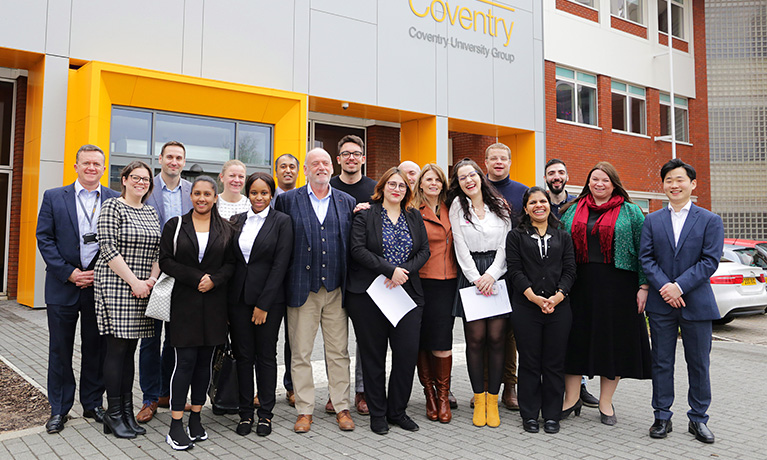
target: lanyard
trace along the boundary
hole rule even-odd
[[[77,200],[81,208],[84,215],[87,220],[89,225],[89,228],[92,232],[93,228],[93,219],[100,195],[99,191],[96,192],[96,197],[93,202],[93,206],[89,215],[87,210],[81,199],[81,194],[78,193]]]

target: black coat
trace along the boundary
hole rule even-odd
[[[231,247],[236,264],[234,274],[229,284],[229,300],[231,304],[239,303],[242,298],[247,306],[255,306],[267,312],[273,305],[286,303],[284,280],[289,266],[293,248],[293,233],[291,217],[271,208],[253,244],[248,263],[244,258],[238,242],[244,224],[247,218],[247,212],[232,216],[231,220],[236,230]]]
[[[396,266],[389,262],[383,257],[382,216],[382,207],[381,203],[375,203],[367,210],[360,211],[355,215],[352,226],[350,247],[351,251],[351,260],[347,283],[347,291],[359,294],[364,293],[377,276],[382,274],[391,279]],[[417,209],[407,208],[400,217],[405,217],[408,225],[413,243],[413,247],[407,261],[399,267],[409,270],[408,281],[402,286],[418,306],[424,306],[422,287],[418,272],[427,261],[430,255],[427,232],[420,213]]]
[[[232,239],[232,227],[227,223],[224,230],[227,234],[219,234],[211,223],[208,243],[201,263],[198,259],[199,248],[191,211],[182,217],[175,256],[173,252],[173,239],[177,224],[177,218],[170,219],[163,230],[160,246],[159,264],[162,271],[175,279],[171,303],[171,320],[169,324],[170,345],[176,347],[211,346],[222,344],[226,342],[228,332],[227,319],[227,306],[228,282],[234,270],[234,259],[230,246]],[[200,280],[205,274],[209,274],[214,284],[214,288],[206,293],[199,292],[197,288]]]

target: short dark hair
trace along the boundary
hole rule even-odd
[[[176,146],[180,147],[183,151],[184,153],[184,157],[186,156],[186,152],[185,147],[181,142],[177,141],[167,141],[162,147],[159,156],[162,156],[166,147],[171,146]]]
[[[342,137],[338,143],[338,154],[340,154],[342,146],[346,143],[353,143],[359,146],[362,150],[364,155],[365,150],[364,147],[364,142],[359,136],[353,135],[346,135]]]
[[[660,172],[661,179],[664,180],[667,174],[674,169],[680,168],[680,167],[684,169],[690,180],[696,180],[696,173],[695,169],[691,165],[687,164],[678,158],[674,158],[663,165]]]
[[[79,148],[76,154],[76,163],[79,162],[79,157],[81,152],[90,151],[95,151],[101,153],[102,156],[105,161],[105,155],[102,149],[95,145],[91,144],[85,144]]]
[[[154,181],[152,177],[152,171],[148,164],[144,162],[140,161],[132,161],[122,169],[121,174],[121,179],[126,179],[127,180],[130,174],[135,170],[141,168],[146,169],[149,173],[150,180],[148,186],[147,190],[141,199],[141,203],[144,203],[152,193],[154,186]],[[125,198],[126,189],[125,185],[121,181],[121,197]]]
[[[270,189],[272,197],[274,197],[275,191],[275,184],[274,180],[272,176],[266,173],[262,172],[255,172],[249,176],[246,181],[245,192],[245,196],[250,197],[250,189],[254,182],[259,179],[265,182]]]
[[[281,159],[282,159],[286,157],[293,160],[298,168],[299,166],[300,168],[300,163],[298,159],[293,155],[289,153],[285,153],[277,157],[275,161],[274,167],[276,168]]]
[[[544,171],[546,171],[550,165],[561,164],[566,168],[567,168],[565,162],[560,159],[556,158],[551,158],[553,159],[548,160],[546,164],[545,163]]]

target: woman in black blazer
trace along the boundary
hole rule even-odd
[[[385,172],[375,187],[370,208],[357,213],[353,222],[351,234],[351,261],[348,273],[346,307],[353,323],[361,355],[366,397],[370,413],[371,430],[378,434],[388,433],[388,422],[410,431],[418,431],[418,426],[405,412],[410,397],[418,351],[423,302],[423,293],[418,272],[429,258],[428,237],[420,212],[409,206],[411,195],[406,174],[396,167]],[[379,275],[385,275],[387,288],[402,286],[417,306],[403,317],[395,328],[365,291]],[[392,348],[392,368],[389,381],[388,398],[386,393],[386,367],[387,341]]]
[[[543,430],[549,433],[557,433],[562,412],[564,389],[564,366],[566,347],[572,319],[568,294],[575,279],[576,270],[573,246],[570,234],[562,228],[561,223],[550,211],[550,199],[541,187],[531,187],[523,196],[524,213],[519,225],[508,233],[506,243],[508,278],[513,285],[511,322],[516,336],[519,356],[518,384],[520,413],[525,431],[539,432],[538,417],[540,412],[545,421]]]
[[[200,413],[211,378],[211,365],[214,347],[225,343],[227,336],[227,283],[233,272],[234,260],[229,246],[232,234],[231,226],[221,218],[216,208],[217,186],[214,180],[207,176],[199,176],[192,185],[191,198],[193,209],[181,218],[176,247],[173,242],[179,219],[171,219],[164,228],[160,244],[159,264],[162,271],[175,279],[171,302],[171,317],[168,329],[169,343],[175,350],[175,366],[171,380],[171,403],[172,421],[166,440],[174,450],[184,450],[193,446],[193,442],[206,440],[208,435],[201,424]],[[187,433],[183,428],[182,417],[190,385],[192,406]]]
[[[257,434],[264,437],[271,433],[277,374],[276,350],[279,329],[286,309],[285,291],[283,283],[291,257],[293,244],[293,231],[290,217],[269,207],[275,190],[275,184],[271,175],[261,172],[256,172],[247,178],[245,189],[252,208],[246,212],[232,216],[235,232],[232,248],[236,264],[235,273],[229,284],[229,305],[228,310],[233,352],[236,358],[239,389],[239,409],[240,421],[236,429],[237,433],[244,436],[250,433],[253,425],[254,403],[253,367],[255,362],[259,400]]]

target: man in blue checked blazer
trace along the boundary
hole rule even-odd
[[[80,320],[81,345],[80,400],[84,410],[83,415],[101,422],[104,414],[103,404],[103,365],[105,345],[98,331],[94,307],[93,270],[100,249],[95,234],[102,201],[120,194],[99,184],[105,169],[105,155],[98,146],[86,144],[77,151],[75,169],[79,178],[72,184],[48,190],[44,193],[38,218],[36,234],[40,253],[46,264],[45,294],[49,331],[49,353],[47,383],[48,396],[51,407],[51,416],[45,426],[50,434],[62,431],[68,414],[73,405],[76,385],[73,369],[73,353],[78,315]]]
[[[674,399],[674,369],[677,338],[680,330],[689,379],[688,402],[690,406],[688,430],[701,442],[714,443],[714,435],[707,426],[708,418],[707,411],[711,401],[711,390],[709,368],[712,337],[712,321],[720,317],[709,279],[717,269],[723,250],[724,231],[721,217],[692,204],[690,197],[697,184],[695,169],[677,158],[666,163],[661,170],[664,192],[670,201],[668,206],[649,215],[644,222],[640,243],[640,261],[650,285],[646,306],[652,341],[652,378],[653,388],[652,405],[654,409],[655,422],[649,430],[652,438],[665,438],[672,430],[671,409]]]
[[[342,294],[345,290],[349,240],[355,201],[350,195],[332,188],[329,183],[333,170],[331,157],[325,150],[318,148],[308,152],[305,160],[304,171],[308,185],[278,195],[274,208],[291,216],[294,235],[294,249],[286,280],[288,331],[292,354],[291,370],[295,395],[295,405],[298,415],[294,431],[304,433],[310,430],[315,401],[311,356],[318,327],[322,326],[330,397],[337,414],[337,422],[341,430],[350,431],[355,427],[349,412],[349,395],[350,385],[348,343],[348,316],[342,305]]]

